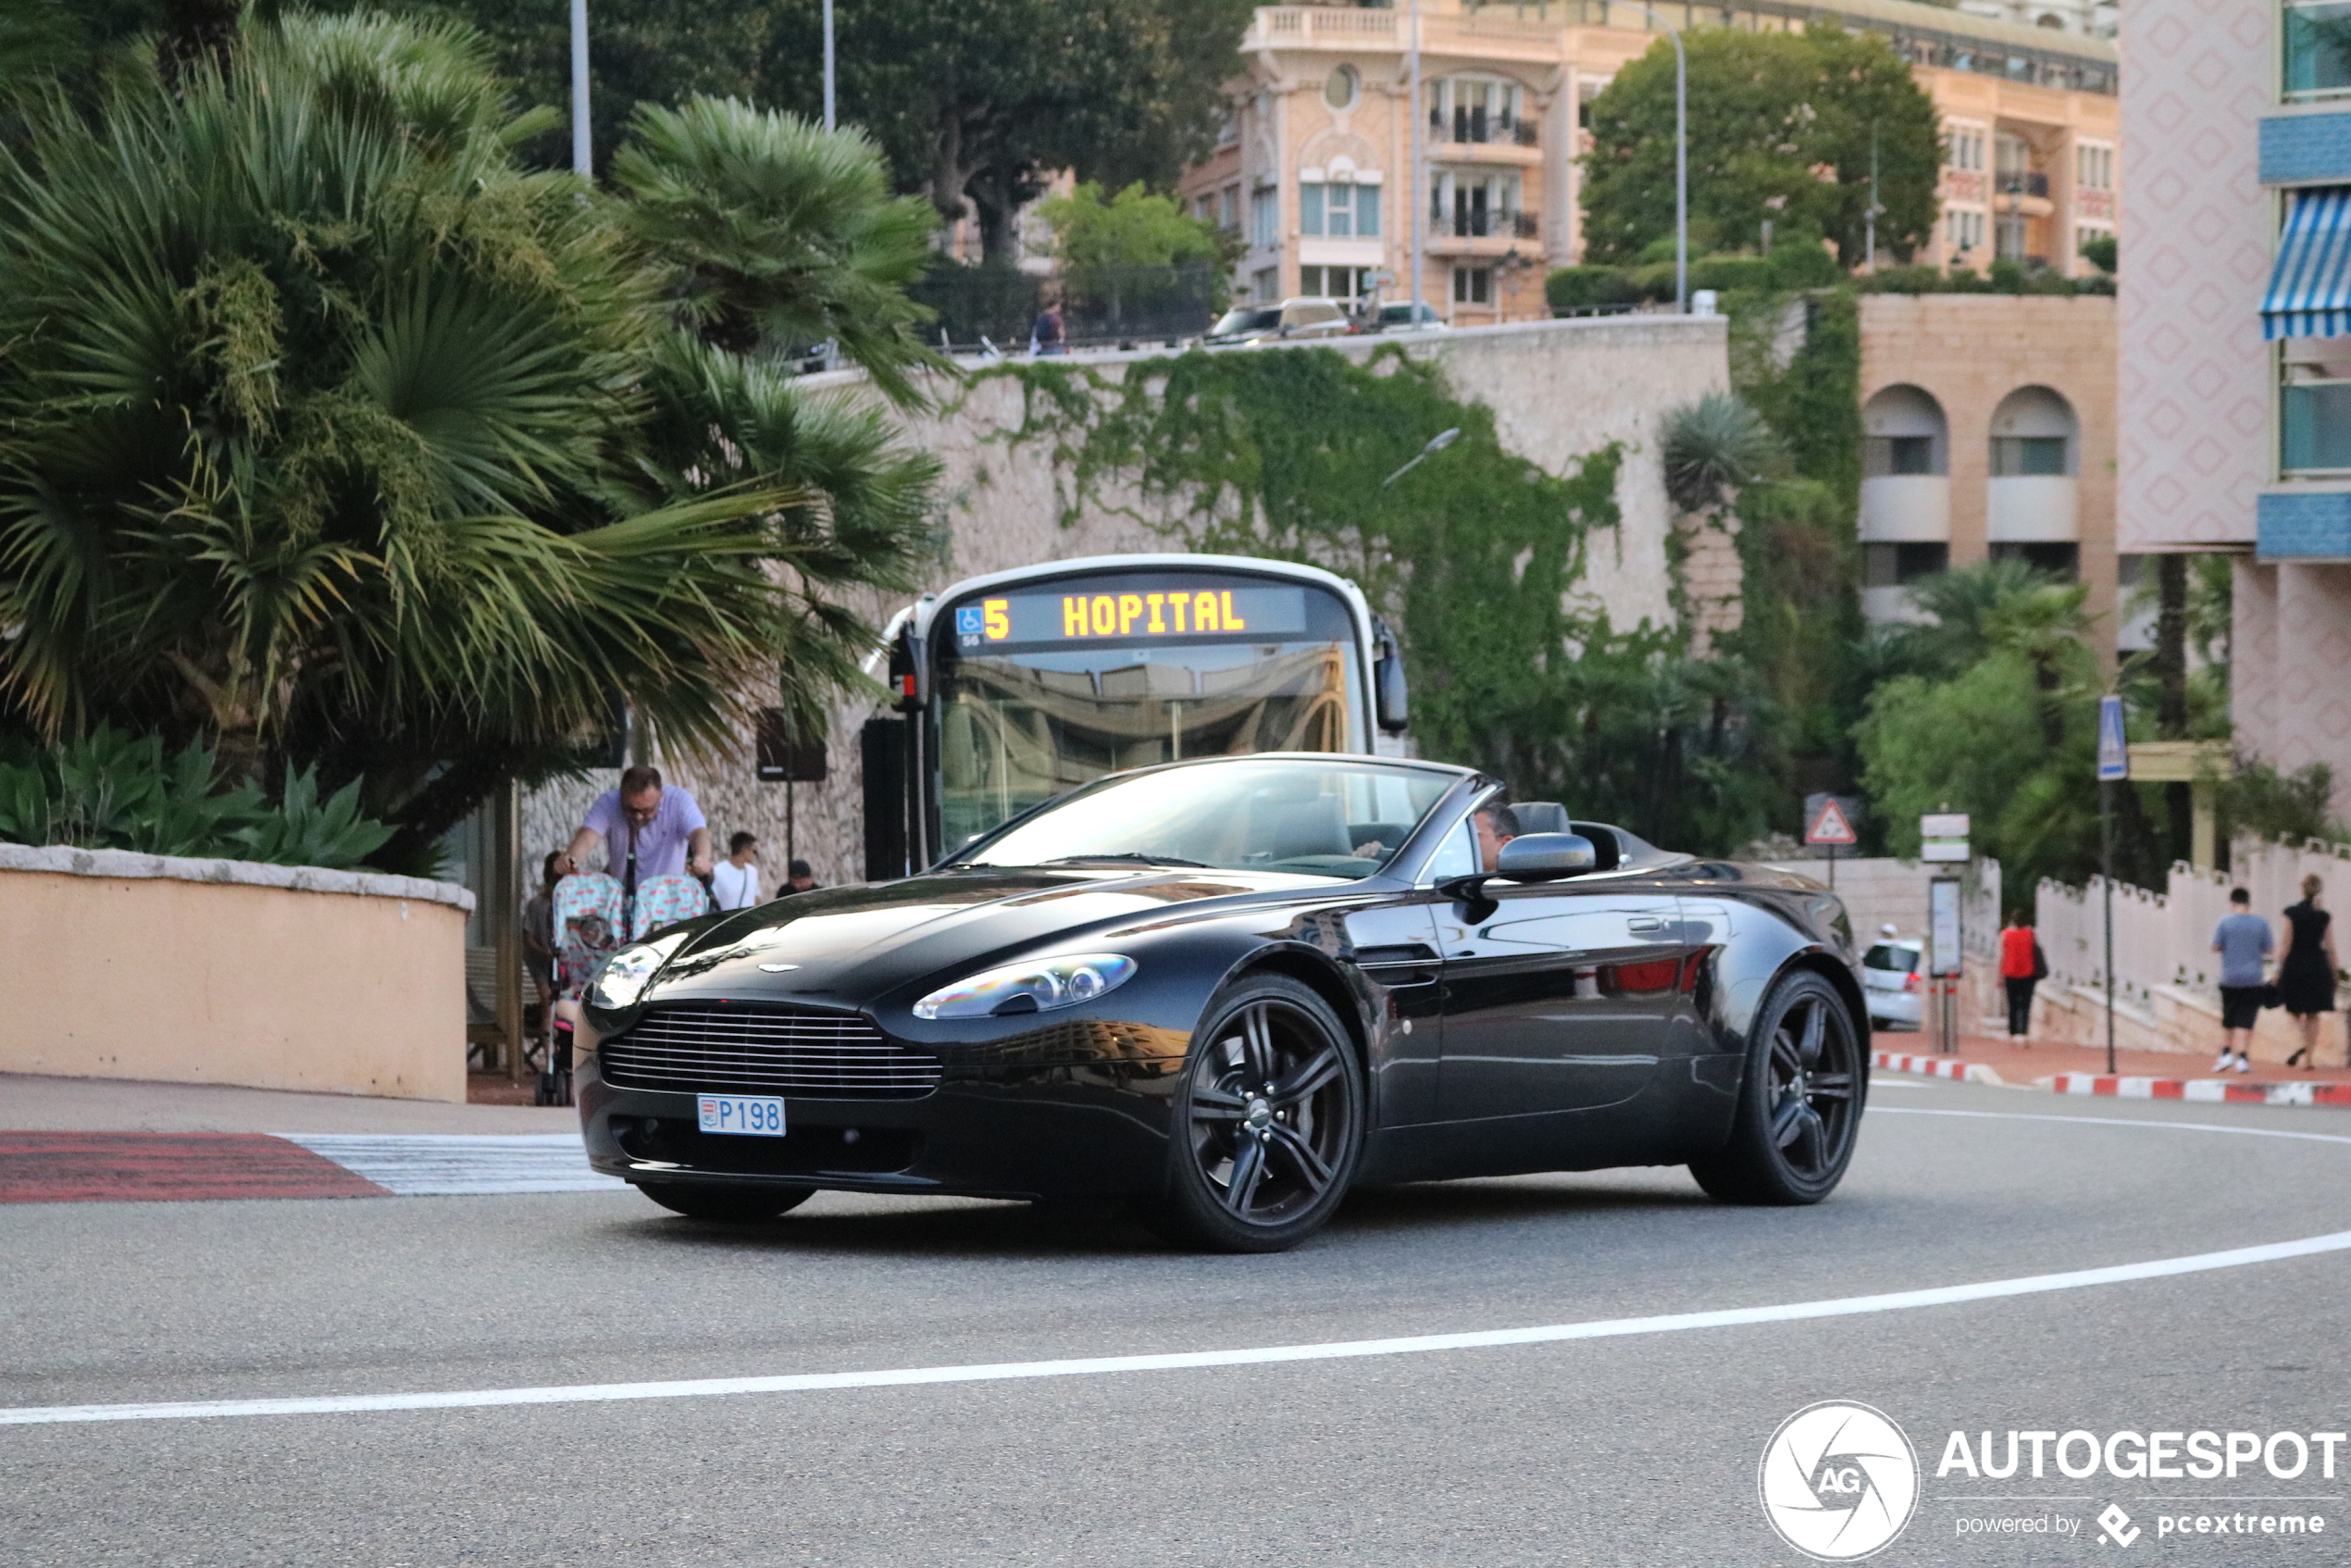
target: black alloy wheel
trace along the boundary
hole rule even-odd
[[[1817,972],[1804,971],[1785,977],[1767,997],[1759,1018],[1729,1142],[1720,1153],[1691,1163],[1691,1171],[1703,1188],[1718,1201],[1745,1204],[1795,1205],[1819,1202],[1837,1187],[1851,1158],[1867,1089],[1866,1067],[1850,1010],[1835,985]]]
[[[802,1204],[815,1194],[812,1188],[743,1187],[709,1183],[679,1182],[650,1182],[638,1184],[641,1191],[654,1202],[679,1214],[700,1220],[728,1223],[750,1223],[768,1220]]]
[[[1361,1066],[1347,1032],[1324,999],[1287,976],[1248,977],[1211,1006],[1208,1026],[1194,1034],[1191,1056],[1176,1101],[1165,1190],[1158,1200],[1137,1206],[1146,1224],[1176,1242],[1220,1252],[1266,1252],[1290,1249],[1325,1226],[1345,1197],[1362,1147],[1364,1099]]]

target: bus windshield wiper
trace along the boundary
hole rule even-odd
[[[1185,868],[1207,868],[1205,863],[1177,857],[1151,854],[1139,852],[1122,852],[1080,854],[1060,857],[1042,863],[1046,865],[1065,865],[1088,862],[1127,862],[1151,865]]]

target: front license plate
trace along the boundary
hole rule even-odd
[[[699,1127],[703,1132],[751,1136],[781,1137],[786,1135],[785,1103],[781,1098],[730,1095],[702,1095],[698,1097]]]

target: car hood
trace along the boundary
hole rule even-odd
[[[1032,871],[953,873],[918,877],[899,882],[799,894],[737,913],[703,928],[663,969],[643,1002],[717,998],[805,1002],[812,1005],[859,1006],[911,982],[938,977],[940,983],[994,962],[1010,962],[1021,952],[1119,922],[1206,901],[1253,902],[1312,890],[1337,892],[1350,885],[1332,878],[1251,872],[1045,868]]]

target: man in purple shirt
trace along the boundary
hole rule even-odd
[[[665,788],[657,769],[639,765],[624,771],[617,789],[604,793],[594,802],[565,854],[564,872],[582,870],[583,857],[601,841],[605,849],[607,873],[625,881],[627,863],[632,843],[637,856],[636,882],[688,875],[707,878],[712,870],[709,837],[703,815],[690,793],[682,788]]]

